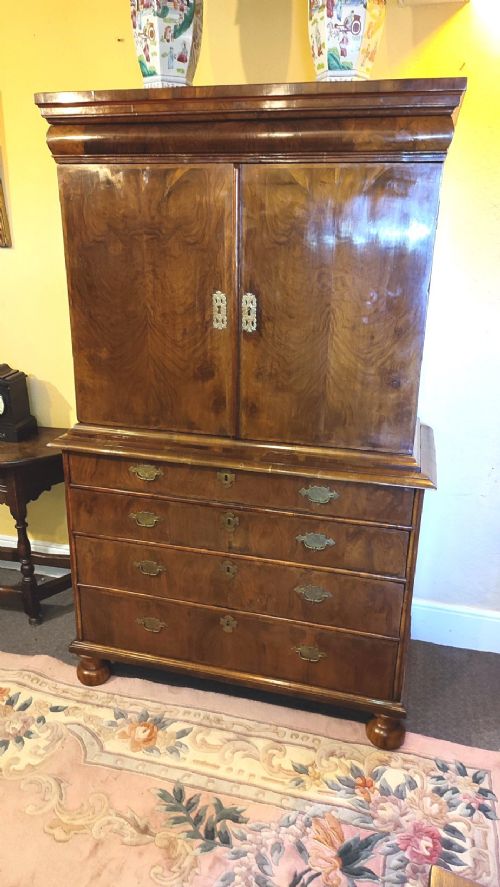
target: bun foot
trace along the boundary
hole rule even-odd
[[[105,683],[110,676],[110,668],[108,663],[104,660],[92,657],[82,656],[77,667],[77,676],[81,683],[87,686],[96,686]]]
[[[366,726],[366,734],[373,745],[383,750],[396,750],[401,746],[404,740],[406,731],[403,723],[400,719],[394,718],[384,715],[380,715],[374,717]]]

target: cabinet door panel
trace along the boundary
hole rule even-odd
[[[242,261],[241,291],[257,296],[257,329],[253,332],[242,332],[241,357],[241,437],[254,439],[407,453],[413,450],[420,365],[440,177],[439,164],[358,164],[246,166],[242,171],[241,249]]]
[[[148,165],[65,167],[60,168],[63,217],[66,238],[68,279],[71,301],[78,418],[84,422],[175,431],[234,434],[235,400],[233,373],[237,332],[235,326],[233,172],[232,165],[181,167]],[[218,289],[227,295],[228,328],[214,328],[212,296]]]

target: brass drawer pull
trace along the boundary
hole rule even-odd
[[[220,291],[215,291],[212,296],[213,320],[213,328],[222,330],[227,328],[227,299],[226,295]]]
[[[220,624],[222,627],[224,632],[231,633],[237,626],[237,622],[232,616],[228,615],[220,619]]]
[[[252,293],[248,292],[243,294],[242,299],[242,314],[241,325],[244,332],[252,333],[256,331],[257,327],[257,297]]]
[[[223,487],[228,488],[232,487],[235,481],[235,474],[229,471],[221,470],[217,472],[217,480],[221,483]]]
[[[306,601],[314,603],[320,603],[327,599],[332,597],[332,593],[323,588],[318,586],[298,586],[293,590]]]
[[[224,560],[220,565],[222,571],[227,578],[232,579],[236,576],[238,568],[234,563],[228,560]]]
[[[326,658],[326,653],[323,652],[316,646],[301,645],[297,647],[292,648],[303,660],[311,662],[317,662],[322,659]]]
[[[154,617],[143,617],[136,619],[137,624],[141,625],[146,631],[154,633],[158,633],[162,630],[167,628],[167,624]]]
[[[146,528],[152,528],[156,526],[156,524],[162,520],[162,517],[150,512],[140,512],[136,513],[130,513],[129,518],[135,521],[138,526]]]
[[[140,480],[147,482],[152,482],[163,476],[163,470],[153,465],[143,464],[129,466],[129,472],[134,475]]]
[[[303,543],[304,547],[309,550],[318,551],[322,551],[330,546],[334,546],[335,544],[334,540],[320,533],[306,533],[306,534],[297,536],[296,540]]]
[[[340,498],[340,493],[325,486],[318,486],[314,485],[307,488],[303,488],[299,491],[300,495],[308,499],[311,503],[318,504],[326,504],[339,498]]]
[[[225,512],[221,517],[221,526],[229,532],[234,532],[239,525],[239,517],[232,512]]]
[[[166,568],[160,564],[154,561],[148,560],[138,562],[134,562],[134,566],[144,575],[153,577],[157,576],[162,573],[166,572]]]

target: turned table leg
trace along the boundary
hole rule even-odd
[[[105,683],[110,676],[110,668],[108,663],[104,660],[97,658],[86,656],[81,656],[77,669],[77,676],[81,683],[87,686],[96,686]]]
[[[402,720],[385,715],[378,715],[368,722],[366,726],[366,733],[372,744],[381,749],[386,750],[397,750],[402,744],[405,737],[405,727]]]
[[[27,512],[26,503],[16,497],[16,502],[10,509],[15,521],[17,533],[17,552],[22,576],[21,587],[24,610],[28,616],[30,624],[37,625],[41,623],[42,619],[34,566],[32,560],[30,543],[27,532],[27,524],[26,520]]]

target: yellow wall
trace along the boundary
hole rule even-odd
[[[469,5],[399,9],[392,0],[374,77],[468,75],[469,89],[445,172],[440,228],[435,260],[428,342],[424,366],[421,414],[435,426],[440,448],[441,488],[430,508],[419,576],[422,596],[454,596],[467,602],[467,590],[458,582],[445,584],[435,562],[450,562],[457,554],[447,539],[476,540],[480,529],[492,533],[489,508],[496,504],[486,477],[492,462],[491,390],[487,389],[499,367],[491,350],[499,328],[497,286],[500,270],[498,231],[500,196],[498,149],[500,142],[500,43],[498,0],[472,0]],[[0,359],[29,373],[32,408],[41,424],[67,426],[75,420],[72,367],[62,241],[55,166],[44,141],[46,127],[33,102],[34,91],[139,87],[141,80],[134,53],[127,0],[87,0],[86,4],[49,0],[16,6],[15,19],[16,39],[5,21],[13,6],[0,0],[0,122],[1,146],[14,247],[0,252]],[[307,0],[206,0],[202,52],[196,78],[196,84],[314,79],[307,41]],[[63,493],[59,488],[30,507],[30,524],[34,538],[65,542]],[[481,593],[487,602],[500,572],[498,553],[493,574],[485,575]],[[5,509],[0,509],[0,535],[13,533]],[[468,429],[469,437],[456,444],[458,426]],[[438,528],[451,517],[447,538]],[[468,447],[474,457],[462,458]]]

